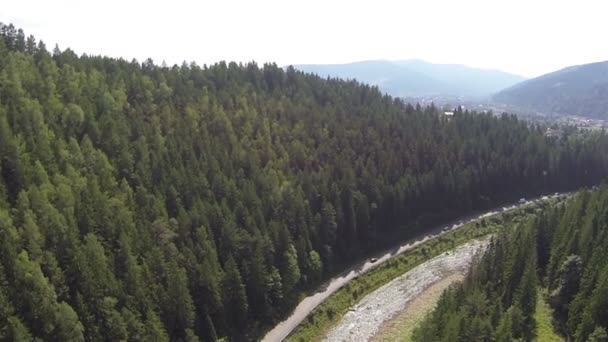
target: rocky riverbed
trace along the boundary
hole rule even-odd
[[[429,287],[438,282],[457,273],[466,273],[475,255],[484,250],[488,243],[488,240],[475,240],[440,255],[418,266],[374,291],[365,297],[349,311],[335,327],[329,331],[324,340],[329,342],[362,341],[370,341],[383,325],[407,308],[407,306]]]

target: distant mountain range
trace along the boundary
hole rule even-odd
[[[294,68],[326,77],[325,76],[353,79],[378,86],[382,90],[394,96],[405,97],[446,96],[455,96],[471,98],[486,97],[503,89],[525,80],[524,77],[496,70],[479,69],[457,64],[436,64],[418,60],[389,61],[379,60],[374,60],[343,64],[294,65]]]
[[[608,119],[608,61],[568,67],[561,70],[519,83],[496,94],[493,98],[494,102],[547,113],[553,113],[603,119]]]

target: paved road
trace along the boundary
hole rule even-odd
[[[506,206],[499,207],[480,215],[470,215],[453,221],[449,224],[443,224],[428,231],[425,234],[401,243],[401,245],[392,248],[376,255],[377,262],[366,261],[355,264],[345,271],[337,276],[331,279],[325,284],[320,287],[314,294],[302,300],[287,319],[281,322],[266,334],[262,340],[264,342],[276,342],[283,341],[314,309],[331,295],[354,278],[362,274],[396,256],[416,246],[444,233],[443,228],[449,226],[450,230],[457,229],[468,223],[495,215],[502,212],[514,209],[533,202],[541,201],[558,196],[558,194],[550,196],[545,196],[530,200],[525,203],[518,203]]]

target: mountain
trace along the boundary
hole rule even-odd
[[[10,26],[0,24],[0,341],[213,341],[226,336],[231,341],[253,341],[272,324],[289,314],[299,298],[354,261],[398,240],[421,234],[422,228],[524,196],[593,184],[608,172],[608,136],[597,132],[569,131],[576,139],[549,139],[543,131],[514,117],[456,111],[449,119],[433,107],[414,107],[364,84],[324,78],[274,65],[219,63],[202,68],[193,63],[170,66],[74,53],[71,49],[48,51],[44,44]]]
[[[398,97],[443,96],[484,97],[524,80],[523,77],[496,70],[478,69],[456,64],[434,64],[419,60],[389,61],[373,60],[343,64],[294,65],[296,69],[317,74],[324,77],[328,76],[351,79],[356,79],[361,82],[379,86],[381,90]]]
[[[496,94],[493,98],[495,102],[533,110],[546,113],[554,113],[604,119],[608,118],[608,61],[595,63],[573,66],[519,83]]]

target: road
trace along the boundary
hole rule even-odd
[[[366,261],[355,264],[320,287],[315,293],[304,299],[300,302],[289,317],[277,325],[264,336],[261,342],[277,342],[282,341],[321,303],[343,286],[353,279],[396,256],[444,233],[444,227],[450,227],[450,230],[457,229],[466,224],[485,218],[535,202],[546,200],[560,195],[556,194],[551,196],[543,196],[530,200],[525,203],[517,203],[510,205],[499,207],[479,215],[470,215],[454,221],[449,224],[442,224],[428,231],[423,235],[417,237],[403,242],[399,245],[374,256],[378,260],[374,262]]]

